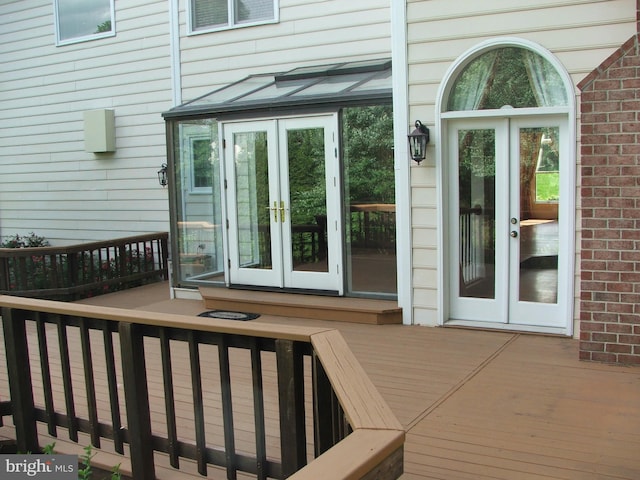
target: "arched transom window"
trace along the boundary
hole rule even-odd
[[[484,53],[472,60],[463,68],[455,81],[447,102],[447,111],[461,111],[499,109],[506,107],[520,108],[543,107],[563,107],[568,105],[567,92],[563,81],[554,66],[547,60],[533,51],[523,48],[510,46],[494,49]]]

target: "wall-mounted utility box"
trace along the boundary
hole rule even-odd
[[[114,110],[106,109],[98,109],[84,112],[84,137],[85,151],[96,153],[113,152],[116,150],[115,145],[115,121]]]

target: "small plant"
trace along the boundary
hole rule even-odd
[[[0,248],[18,248],[39,247],[43,247],[50,246],[49,242],[45,237],[39,236],[32,232],[27,236],[21,236],[17,234],[14,236],[9,237],[0,244]]]
[[[93,451],[93,447],[89,445],[83,448],[84,453],[79,459],[78,480],[87,480],[91,479],[94,472],[91,465],[91,461],[96,455]],[[120,469],[120,463],[111,469],[109,480],[121,480],[122,476]],[[55,442],[44,447],[43,446],[42,454],[53,455],[56,453],[54,449],[55,447]]]
[[[82,480],[86,480],[90,479],[92,474],[91,467],[91,461],[95,454],[92,450],[92,446],[90,444],[84,448],[84,454],[80,458],[80,462],[82,466],[78,471],[78,478]]]

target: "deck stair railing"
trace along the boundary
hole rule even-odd
[[[71,300],[113,291],[155,281],[168,280],[168,233],[160,232],[104,241],[54,247],[0,248],[0,293],[30,297],[58,300]]]
[[[120,454],[127,443],[132,475],[136,480],[155,479],[154,452],[161,452],[169,465],[179,469],[184,458],[196,466],[202,476],[215,469],[225,478],[234,479],[242,472],[258,479],[397,479],[402,473],[404,431],[363,370],[337,330],[228,321],[161,313],[151,313],[0,295],[9,387],[0,384],[0,414],[12,417],[18,451],[39,451],[38,423],[52,436],[65,434],[76,443],[81,432],[98,449],[105,439]]]

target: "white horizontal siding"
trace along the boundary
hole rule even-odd
[[[57,47],[55,41],[53,2],[49,0],[0,2],[0,236],[34,232],[59,245],[142,233],[168,230],[167,190],[159,187],[156,172],[166,160],[165,128],[161,113],[172,107],[168,3],[163,0],[132,0],[116,3],[116,36],[92,41]],[[103,155],[84,152],[84,110],[108,108],[115,110],[116,152]]]
[[[301,2],[296,0],[280,0],[280,23],[187,36],[183,35],[181,39],[182,97],[185,101],[198,97],[230,82],[237,81],[250,74],[285,71],[301,65],[316,65],[348,60],[390,57],[391,53],[389,0],[354,0],[347,2],[338,0]],[[186,31],[184,2],[181,2],[181,33]]]
[[[636,32],[636,1],[630,0],[537,0],[530,3],[517,0],[487,0],[480,2],[473,0],[407,0],[408,27],[407,34],[410,120],[419,119],[432,126],[436,117],[436,98],[442,79],[453,62],[466,51],[484,40],[502,36],[519,37],[538,43],[552,52],[563,64],[576,84]],[[439,285],[434,285],[433,278],[438,278],[438,249],[444,247],[439,245],[438,201],[432,202],[436,195],[435,168],[435,145],[441,140],[436,129],[432,129],[432,137],[427,160],[420,166],[411,169],[412,196],[412,219],[414,320],[419,323],[435,324]]]

